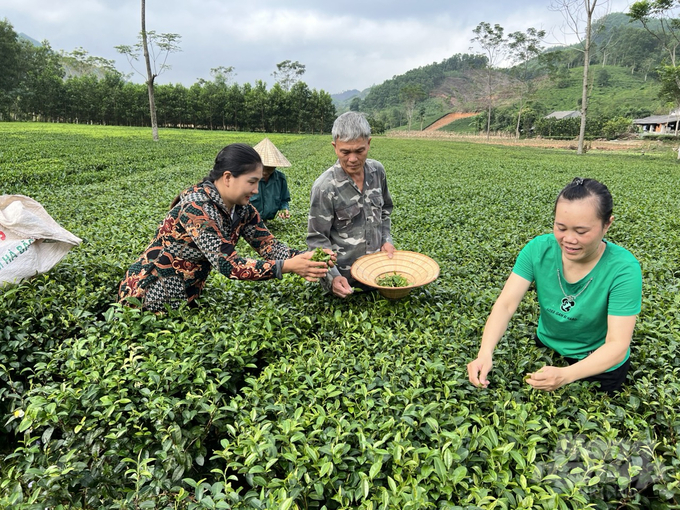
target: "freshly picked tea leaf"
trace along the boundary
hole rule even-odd
[[[409,285],[408,280],[404,277],[396,273],[396,270],[394,274],[383,276],[376,279],[377,284],[382,287],[404,287]]]
[[[333,262],[331,259],[331,254],[326,253],[321,247],[317,247],[314,251],[313,256],[312,254],[311,260],[315,261],[319,261],[326,262],[330,268],[334,266]]]

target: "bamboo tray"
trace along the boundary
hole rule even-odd
[[[351,267],[350,271],[353,278],[365,285],[375,288],[385,297],[389,299],[398,299],[405,296],[413,289],[430,283],[438,277],[440,269],[438,264],[432,258],[416,252],[396,250],[391,260],[385,252],[378,252],[359,257]],[[395,273],[404,277],[410,284],[403,287],[382,287],[377,284],[378,279]]]

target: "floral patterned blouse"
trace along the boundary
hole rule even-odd
[[[182,301],[191,303],[200,295],[212,267],[229,278],[243,280],[258,280],[280,278],[284,260],[303,252],[291,248],[279,241],[271,234],[262,221],[258,212],[252,205],[236,206],[232,212],[228,210],[214,184],[206,180],[182,192],[178,203],[172,208],[159,226],[151,243],[137,261],[130,266],[119,286],[118,299],[122,302],[131,297],[139,299],[145,308],[152,311],[163,311],[167,302],[175,308]],[[235,248],[241,236],[266,260],[256,260],[239,257]]]

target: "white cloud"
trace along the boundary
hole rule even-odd
[[[310,0],[298,0],[292,5],[270,0],[251,0],[247,2],[225,2],[221,0],[147,0],[147,30],[181,34],[182,52],[169,56],[171,70],[161,76],[159,83],[182,83],[189,86],[199,78],[210,79],[209,69],[219,66],[235,66],[239,83],[262,80],[271,85],[276,64],[284,60],[296,60],[306,65],[307,71],[303,78],[311,88],[323,89],[333,93],[352,88],[362,89],[414,68],[440,61],[457,53],[470,53],[472,30],[481,20],[501,24],[508,33],[533,27],[547,30],[556,29],[563,23],[561,13],[548,10],[550,3],[543,0],[471,2],[428,0],[416,3],[402,0],[348,0],[341,5]],[[140,0],[0,0],[0,10],[16,29],[38,40],[47,39],[55,50],[71,51],[80,46],[93,55],[116,60],[119,69],[126,73],[130,71],[126,61],[114,49],[115,45],[135,43],[140,29]],[[626,11],[628,4],[627,0],[611,0],[612,11]]]

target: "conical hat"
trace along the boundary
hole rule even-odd
[[[290,167],[291,163],[287,159],[268,138],[265,138],[253,147],[257,151],[261,158],[264,166],[275,167]]]

